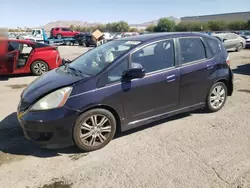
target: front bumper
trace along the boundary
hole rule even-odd
[[[50,148],[54,148],[65,147],[69,146],[73,144],[72,133],[72,129],[75,121],[77,117],[77,111],[70,109],[66,107],[44,111],[38,111],[34,112],[30,111],[23,113],[19,111],[17,112],[19,121],[23,130],[25,137],[30,140],[43,147]]]
[[[246,48],[249,48],[250,46],[250,41],[246,41]]]

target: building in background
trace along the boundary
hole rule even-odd
[[[216,21],[216,20],[229,22],[236,21],[245,21],[250,20],[250,11],[248,12],[242,12],[230,13],[220,14],[208,15],[198,16],[182,17],[181,20],[182,23],[189,22],[196,22],[205,23],[211,21]]]

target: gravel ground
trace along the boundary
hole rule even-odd
[[[1,130],[0,135],[0,187],[34,188],[38,187],[45,188],[58,187],[62,188],[77,187],[94,187],[98,188],[113,187],[125,187],[129,188],[142,187],[148,188],[167,187],[185,188],[189,187],[196,188],[250,188],[250,182],[250,101],[250,49],[237,53],[230,53],[232,69],[235,73],[235,88],[233,96],[229,97],[224,108],[217,113],[207,114],[200,111],[183,114],[121,134],[103,149],[89,153],[81,153],[74,148],[69,148],[61,150],[43,150],[25,140],[15,118],[15,111],[22,88],[13,89],[13,84],[29,84],[35,77],[13,77],[0,82],[1,101],[0,108],[0,127],[10,128]],[[76,56],[85,49],[74,47],[60,47],[61,55],[67,57],[71,54],[73,49]]]

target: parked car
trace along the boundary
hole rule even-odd
[[[250,48],[250,37],[246,39],[246,48]]]
[[[140,35],[139,34],[138,32],[126,32],[122,33],[122,37],[121,35],[122,38],[127,37]]]
[[[226,49],[229,50],[238,51],[238,52],[242,50],[242,49],[246,47],[246,43],[245,39],[238,35],[234,33],[216,33],[218,34],[214,34],[212,35],[222,41]]]
[[[107,41],[111,41],[112,40],[114,36],[109,33],[105,32],[103,33],[104,35],[104,39]]]
[[[56,47],[55,47],[42,43],[33,42],[28,40],[6,40],[5,42],[7,49],[5,50],[5,54],[4,59],[0,59],[0,75],[20,74],[25,73],[32,73],[37,76],[42,74],[48,71],[58,67],[61,63],[61,58],[59,52]]]
[[[247,40],[248,39],[250,38],[250,31],[242,31],[240,34],[241,37]]]
[[[73,31],[72,29],[65,27],[55,27],[57,28],[52,28],[50,32],[51,37],[56,37],[54,38],[60,39],[64,37],[74,37],[81,32],[76,31]]]
[[[116,34],[113,38],[114,39],[118,39],[122,38],[122,33],[118,33],[120,34]]]
[[[111,41],[95,48],[80,56],[70,63],[41,76],[27,87],[22,93],[17,112],[19,121],[26,137],[41,146],[47,148],[67,146],[74,144],[84,151],[91,151],[99,149],[108,144],[117,132],[131,129],[176,114],[204,108],[211,112],[219,111],[224,105],[228,96],[233,94],[233,74],[230,68],[229,56],[222,43],[217,39],[207,35],[196,33],[158,33],[124,38]]]

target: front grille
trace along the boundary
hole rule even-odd
[[[21,100],[19,104],[18,109],[20,111],[24,111],[28,109],[30,105],[31,104],[27,102],[22,99]]]

